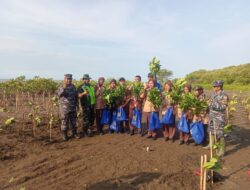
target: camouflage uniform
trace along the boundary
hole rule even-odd
[[[226,120],[226,111],[228,104],[228,96],[223,90],[219,92],[212,95],[210,102],[209,122],[209,131],[211,131],[212,135],[216,135],[217,138],[220,138],[224,136],[223,127],[225,126]]]
[[[66,87],[67,88],[60,87],[58,91],[59,101],[59,110],[61,122],[61,130],[63,131],[67,131],[69,127],[70,126],[74,135],[76,132],[76,120],[77,116],[76,112],[77,102],[77,92],[75,87],[72,83],[71,85]]]

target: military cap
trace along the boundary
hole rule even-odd
[[[84,74],[82,79],[84,80],[85,79],[90,79],[92,78],[88,75],[90,74]]]
[[[197,86],[193,89],[196,91],[199,90],[203,90],[203,87],[201,86]]]
[[[65,74],[64,77],[70,79],[72,79],[72,74]]]
[[[153,79],[154,75],[152,73],[148,73],[148,77],[152,77]]]
[[[121,81],[125,81],[125,79],[126,78],[122,77],[118,80]]]
[[[223,81],[219,80],[213,82],[213,87],[221,86],[222,87],[224,83]]]

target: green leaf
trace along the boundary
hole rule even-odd
[[[14,123],[15,122],[15,118],[13,117],[10,118],[5,121],[5,126],[8,126]]]

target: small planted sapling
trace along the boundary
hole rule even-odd
[[[30,101],[29,103],[28,103],[31,108],[31,112],[28,115],[28,116],[32,121],[32,125],[33,137],[35,137],[35,131],[37,127],[41,124],[41,117],[39,115],[40,110],[40,106],[37,106],[37,105]]]
[[[50,141],[51,143],[52,139],[52,129],[54,124],[58,121],[53,111],[53,110],[58,107],[58,100],[59,100],[57,96],[55,96],[51,98],[52,107],[53,109],[51,110],[50,111],[49,127]]]

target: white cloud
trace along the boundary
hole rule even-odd
[[[27,0],[25,1],[12,0],[8,1],[5,1],[5,9],[1,9],[1,22],[14,25],[18,27],[57,33],[63,33],[68,35],[68,37],[73,37],[89,39],[108,40],[114,41],[119,40],[125,41],[133,35],[133,32],[126,27],[127,19],[128,19],[131,6],[129,2],[106,1],[99,1],[90,5],[88,4],[82,4],[71,6],[67,7],[67,3],[61,1],[61,3],[54,1],[35,1]]]

